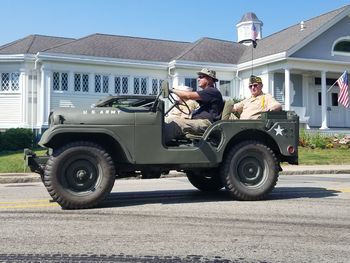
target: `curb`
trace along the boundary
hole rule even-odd
[[[283,167],[283,171],[280,172],[280,175],[304,175],[327,174],[350,174],[350,166],[346,165],[345,167],[340,166],[336,168],[331,168],[316,166],[309,166],[311,167],[304,166],[299,168],[298,166],[287,166]],[[21,183],[26,183],[41,182],[40,175],[35,173],[5,173],[0,175],[0,184]],[[161,179],[162,178],[166,178],[183,177],[186,175],[184,173],[175,171],[171,171],[168,175],[162,175]],[[127,179],[129,178],[124,178]]]
[[[0,174],[0,184],[20,183],[26,183],[37,182],[41,182],[41,179],[39,174],[33,173],[9,173],[5,174]]]

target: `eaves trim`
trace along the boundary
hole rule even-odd
[[[35,55],[27,54],[13,54],[9,55],[0,55],[0,62],[22,62],[26,60],[29,60],[34,61],[36,57]]]
[[[173,68],[176,67],[180,67],[186,69],[196,69],[205,67],[209,67],[215,69],[215,70],[226,71],[236,71],[237,69],[237,65],[235,64],[226,64],[220,63],[204,62],[188,61],[182,60],[173,60],[169,62],[169,67]]]
[[[238,64],[238,69],[239,71],[246,70],[251,68],[253,63],[254,68],[255,67],[262,66],[272,63],[287,59],[287,55],[286,52],[282,52],[268,56],[256,59],[255,59],[252,61],[245,62],[240,64]]]
[[[327,60],[315,59],[297,58],[290,58],[289,56],[288,61],[293,62],[311,63],[322,64],[331,65],[342,66],[346,66],[346,68],[350,68],[349,63],[350,62],[342,61]],[[325,69],[323,70],[327,71],[327,69]],[[318,67],[317,70],[319,69]]]
[[[118,59],[103,57],[80,56],[55,53],[44,53],[38,52],[37,57],[38,61],[52,61],[67,62],[76,63],[102,65],[116,66],[121,65],[119,66],[138,67],[144,67],[146,66],[151,68],[166,69],[170,63],[166,62],[160,62],[152,61],[138,60]]]

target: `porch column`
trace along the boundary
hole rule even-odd
[[[321,74],[321,113],[321,117],[322,123],[320,129],[328,129],[327,122],[328,124],[327,117],[327,97],[326,78],[326,71],[322,71]]]
[[[21,114],[21,125],[22,127],[26,127],[28,124],[28,111],[29,113],[28,106],[28,88],[27,75],[28,77],[27,70],[24,68],[22,68],[18,71],[20,72],[19,79],[19,90],[21,91],[22,97],[22,102],[20,106]]]
[[[285,70],[285,109],[286,111],[290,110],[290,103],[291,105],[290,96],[290,70],[291,69],[287,68]]]
[[[48,125],[48,116],[50,111],[51,99],[51,78],[52,72],[43,66],[41,68],[41,77],[40,94],[38,106],[38,126],[42,129],[44,125]]]

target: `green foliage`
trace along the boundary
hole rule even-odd
[[[33,132],[29,129],[19,128],[11,128],[13,129],[9,129],[4,132],[0,133],[0,152],[7,151],[23,150],[25,148],[29,148],[33,147],[34,140],[34,136]]]

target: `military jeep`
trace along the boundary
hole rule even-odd
[[[273,190],[277,182],[281,163],[298,164],[299,118],[293,111],[263,112],[259,120],[221,120],[214,123],[200,136],[189,136],[172,141],[171,144],[165,145],[163,131],[165,114],[170,110],[165,110],[165,98],[170,98],[168,88],[165,84],[162,95],[154,96],[110,96],[93,107],[84,109],[72,108],[59,108],[49,114],[49,127],[43,134],[38,144],[48,149],[47,156],[36,156],[30,149],[25,149],[25,161],[32,171],[40,174],[43,182],[52,198],[65,209],[77,209],[94,207],[102,201],[111,191],[116,179],[128,176],[133,176],[138,172],[158,177],[164,171],[175,170],[184,172],[192,185],[202,191],[219,191],[223,187],[234,200],[260,200]],[[170,108],[179,106],[176,102]]]

